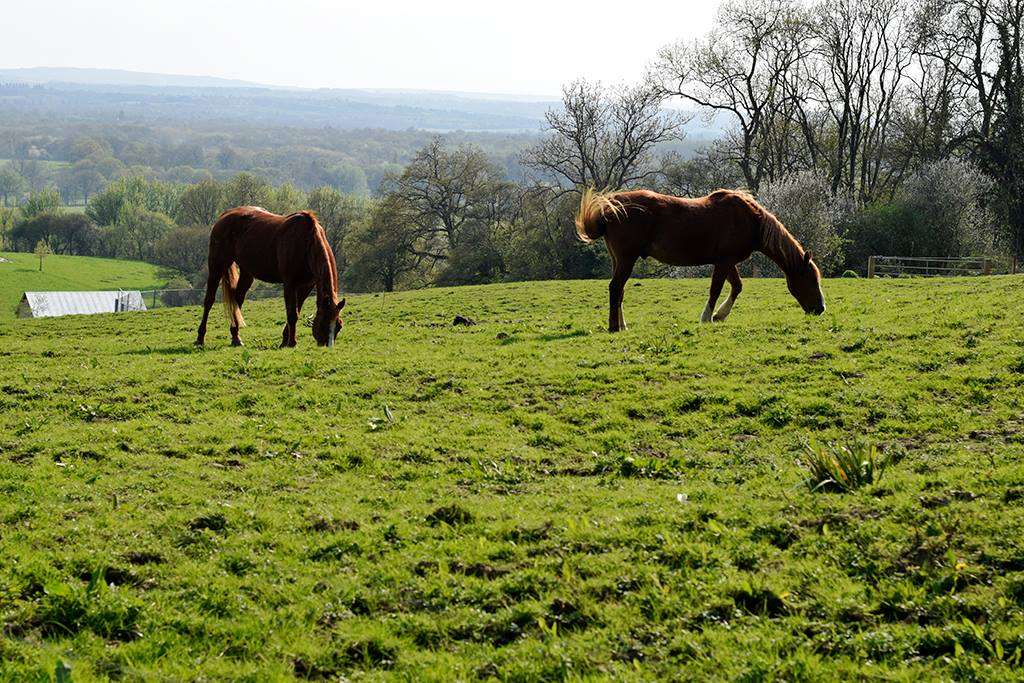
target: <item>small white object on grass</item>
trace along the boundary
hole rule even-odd
[[[676,498],[676,500],[680,503],[684,503],[688,502],[688,495],[685,493],[677,493]]]

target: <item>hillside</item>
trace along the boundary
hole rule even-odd
[[[139,289],[153,289],[162,287],[166,281],[158,276],[158,268],[148,263],[86,257],[52,255],[45,258],[42,272],[39,271],[39,260],[33,254],[0,252],[0,257],[10,262],[0,262],[0,319],[12,318],[23,293],[27,291],[61,291]]]
[[[531,283],[351,297],[337,349],[317,349],[303,327],[298,350],[277,350],[283,314],[280,300],[246,305],[245,349],[230,349],[224,322],[216,317],[204,352],[191,347],[199,312],[194,308],[73,320],[0,320],[0,558],[0,680],[47,679],[63,662],[75,678],[191,679],[556,680],[578,677],[653,680],[1013,679],[1024,656],[1024,337],[1024,277],[952,280],[826,281],[829,312],[818,318],[803,316],[780,280],[749,281],[728,323],[699,326],[707,281],[631,281],[626,296],[627,333],[605,334],[606,281]],[[809,436],[823,442],[867,437],[890,460],[881,482],[847,494],[810,490],[798,461]],[[454,314],[472,317],[477,326],[451,327]]]

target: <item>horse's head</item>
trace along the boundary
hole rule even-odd
[[[325,301],[318,300],[317,310],[311,322],[312,332],[318,346],[325,346],[332,347],[338,334],[341,330],[343,324],[339,314],[347,302],[343,298],[336,304],[329,300]]]
[[[806,251],[800,263],[786,272],[787,285],[790,292],[799,303],[807,314],[821,315],[825,310],[825,303],[823,293],[821,289],[821,278],[819,269],[813,261],[811,251]]]

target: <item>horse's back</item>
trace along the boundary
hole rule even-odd
[[[749,196],[732,190],[718,190],[704,197],[692,198],[678,197],[645,190],[616,193],[615,197],[626,209],[628,219],[621,222],[617,237],[642,256],[651,256],[667,264],[683,266],[714,263],[724,258],[742,260],[748,257],[754,245],[750,228],[753,207],[757,206]],[[609,233],[615,229],[609,225]]]

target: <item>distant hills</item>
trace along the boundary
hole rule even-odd
[[[162,87],[251,87],[259,84],[245,81],[205,76],[192,76],[139,72],[124,70],[64,67],[31,67],[33,68],[0,69],[0,83],[27,83],[38,84],[57,83],[87,85],[120,85]]]
[[[0,106],[10,114],[31,118],[37,116],[84,117],[91,120],[144,124],[202,121],[265,126],[279,125],[312,128],[450,131],[513,133],[537,133],[543,129],[545,111],[560,104],[557,97],[386,89],[308,89],[275,86],[218,77],[159,74],[110,69],[36,67],[16,69],[0,69]],[[688,127],[691,140],[714,137],[718,132],[695,121]]]
[[[0,94],[0,104],[13,111],[100,116],[105,113],[128,121],[152,122],[160,120],[208,120],[243,121],[260,125],[282,125],[311,127],[406,129],[410,128],[441,131],[536,132],[541,128],[545,111],[558,103],[555,98],[534,98],[520,95],[478,94],[435,91],[352,89],[306,89],[272,86],[222,78],[144,73],[120,70],[65,68],[32,68],[24,69],[0,69],[0,83],[7,84]]]

